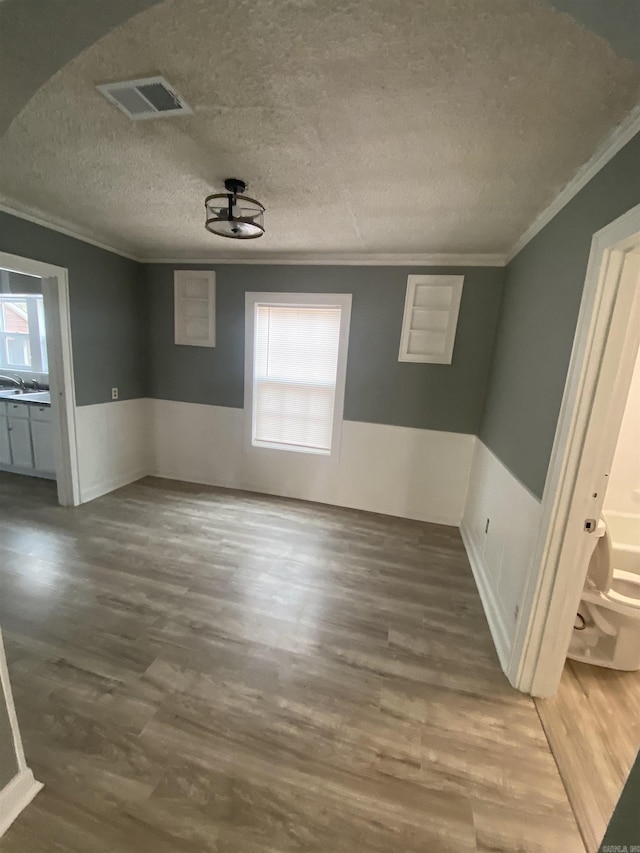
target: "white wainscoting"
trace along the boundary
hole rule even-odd
[[[153,437],[153,457],[149,471],[160,477],[286,496],[450,525],[459,525],[463,511],[476,438],[469,435],[348,421],[343,422],[340,453],[337,459],[311,455],[245,447],[244,410],[232,408],[149,399],[149,414]]]
[[[136,480],[149,473],[152,456],[150,444],[149,399],[134,399],[80,407],[76,407],[76,423],[80,480],[80,498],[82,503],[87,502]]]
[[[504,670],[508,667],[520,606],[532,559],[540,522],[540,502],[497,458],[481,441],[477,438],[466,502],[461,527],[461,532],[500,660]],[[488,518],[489,526],[485,533]]]

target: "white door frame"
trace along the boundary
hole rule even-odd
[[[522,606],[523,617],[518,626],[507,673],[515,687],[536,696],[552,696],[557,691],[587,571],[586,549],[588,533],[584,532],[584,519],[599,517],[606,487],[606,474],[613,458],[640,337],[640,289],[638,279],[638,258],[633,256],[640,252],[640,204],[593,235],[576,333],[541,508],[541,523]]]
[[[49,381],[52,400],[52,420],[54,431],[54,454],[59,504],[66,506],[74,506],[80,504],[79,472],[76,429],[75,396],[70,319],[68,269],[6,253],[0,251],[0,268],[42,278],[49,366]]]

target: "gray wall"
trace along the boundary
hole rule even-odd
[[[353,297],[345,397],[345,419],[475,434],[479,426],[505,270],[494,268],[435,268],[224,265],[206,267],[216,269],[217,346],[212,349],[173,345],[173,268],[198,268],[192,265],[173,266],[160,264],[146,266],[147,293],[150,321],[150,356],[149,395],[157,398],[240,408],[244,406],[244,295],[246,291],[325,292],[351,293]],[[398,351],[408,273],[464,273],[465,279],[453,360],[451,365],[398,363]]]
[[[119,387],[119,399],[143,397],[146,393],[146,335],[147,327],[141,265],[115,254],[57,232],[0,212],[0,251],[65,267],[69,269],[70,304],[77,405],[85,405],[110,401],[112,387]]]
[[[595,176],[509,264],[480,432],[483,441],[516,477],[538,497],[542,495],[558,418],[582,294],[592,234],[640,202],[640,135],[637,135]]]
[[[18,772],[18,764],[14,746],[13,737],[9,721],[5,696],[0,685],[0,791]]]

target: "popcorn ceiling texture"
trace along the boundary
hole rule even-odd
[[[617,57],[607,42],[539,0],[406,0],[167,0],[124,23],[63,68],[37,92],[0,141],[0,193],[12,203],[91,231],[93,236],[146,257],[195,257],[276,252],[441,253],[505,252],[639,100],[640,71],[632,62]],[[209,235],[203,228],[205,194],[220,189],[226,176],[239,176],[267,207],[267,234],[258,241],[236,243]],[[133,123],[96,92],[95,84],[160,74],[174,84],[194,110],[193,116]]]

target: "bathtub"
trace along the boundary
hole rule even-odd
[[[608,512],[604,515],[611,541],[613,566],[615,570],[627,571],[640,575],[640,515],[632,515],[612,512]]]

